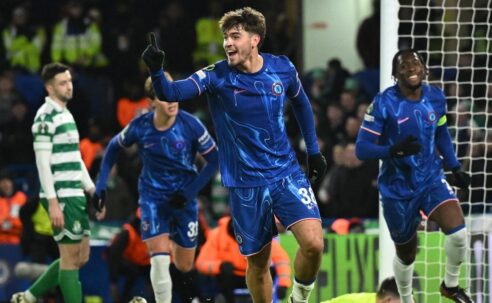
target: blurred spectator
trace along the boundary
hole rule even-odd
[[[356,40],[357,48],[358,53],[364,64],[364,68],[353,75],[358,82],[361,95],[368,101],[372,100],[379,91],[379,77],[380,55],[380,0],[373,0],[373,14],[364,20],[359,27]]]
[[[135,18],[134,12],[129,1],[116,1],[108,5],[107,10],[107,14],[105,14],[104,41],[103,46],[110,58],[109,74],[112,78],[116,100],[125,95],[125,88],[133,83],[142,83],[143,79],[139,68],[141,48],[144,42],[145,36],[139,25],[142,20]]]
[[[22,223],[19,216],[20,208],[26,203],[27,197],[23,192],[15,190],[12,178],[6,173],[1,173],[0,178],[0,243],[5,244],[19,244],[22,231]]]
[[[295,39],[292,30],[295,27],[289,24],[289,20],[287,14],[284,12],[277,12],[274,16],[275,18],[271,30],[268,30],[269,34],[269,38],[264,42],[267,44],[261,47],[268,51],[266,52],[287,56],[295,65],[296,58],[296,54]]]
[[[178,47],[170,47],[166,49],[166,56],[173,59],[171,60],[166,60],[166,71],[174,75],[178,79],[189,74],[193,71],[193,61],[192,54],[195,47],[195,35],[193,23],[184,12],[184,9],[181,2],[176,0],[172,0],[160,13],[158,27],[154,30],[156,34],[158,45],[165,45],[180,46]],[[186,40],[182,38],[186,36]]]
[[[81,68],[96,67],[106,64],[103,62],[99,62],[102,51],[102,41],[100,29],[96,22],[88,18],[84,15],[85,11],[81,0],[71,0],[67,6],[67,16],[55,25],[53,32],[51,48],[51,59],[55,62],[62,62],[67,63],[76,68]]]
[[[28,109],[25,103],[21,99],[14,102],[12,109],[12,118],[10,122],[0,128],[2,146],[1,150],[3,155],[2,158],[9,164],[27,164],[34,163],[34,154],[32,146],[32,138],[31,127],[32,121],[28,115]]]
[[[329,207],[329,217],[348,218],[352,217],[369,218],[377,218],[379,209],[378,206],[378,193],[376,184],[378,171],[378,165],[377,161],[359,161],[355,155],[355,144],[349,142],[344,149],[342,166],[330,175],[330,181],[328,185]]]
[[[346,119],[345,124],[345,135],[346,133],[345,141],[348,142],[355,143],[358,133],[361,123],[361,122],[358,118],[350,116]]]
[[[367,18],[363,20],[359,27],[356,40],[357,42],[357,50],[359,55],[363,62],[366,69],[379,69],[380,63],[380,0],[373,0],[372,7],[373,5],[373,11],[372,15]]]
[[[111,170],[107,183],[106,192],[106,215],[103,221],[119,221],[121,222],[127,219],[130,215],[134,213],[137,208],[137,200],[131,191],[126,181],[118,175],[118,164],[115,164]]]
[[[195,50],[193,53],[193,60],[196,67],[200,68],[214,63],[225,58],[224,51],[222,46],[223,40],[223,34],[219,27],[219,20],[223,13],[223,9],[220,1],[213,0],[209,3],[208,10],[208,14],[198,19],[195,25],[197,45]]]
[[[141,91],[140,86],[132,83],[128,85],[125,89],[128,94],[127,97],[123,97],[118,100],[116,109],[117,113],[117,120],[121,128],[123,128],[133,119],[149,111],[149,103],[146,97],[143,96],[143,92]]]
[[[30,258],[33,263],[48,264],[59,257],[58,248],[53,238],[53,233],[50,219],[47,211],[39,202],[39,196],[36,194],[29,198],[20,211],[20,218],[23,225],[23,229],[21,241],[21,245],[23,253]]]
[[[215,281],[219,286],[227,302],[234,302],[234,289],[246,288],[245,275],[247,264],[246,257],[240,254],[238,245],[235,239],[231,217],[227,216],[220,219],[216,228],[211,231],[196,260],[196,268],[202,274],[215,277]],[[276,240],[271,241],[272,251],[271,261],[274,268],[278,283],[276,294],[279,299],[285,298],[287,289],[291,286],[291,276],[290,261],[287,254]]]
[[[19,93],[15,90],[14,83],[14,76],[12,72],[6,71],[0,75],[0,128],[5,124],[9,122],[13,119],[13,114],[12,110],[14,103],[23,100]]]
[[[332,153],[334,147],[345,139],[345,127],[344,123],[345,119],[345,114],[341,106],[337,103],[332,103],[327,106],[325,114],[320,125],[324,126],[319,129],[319,136],[323,139],[326,144],[326,159],[330,168],[333,163],[334,159]]]
[[[341,94],[344,87],[345,81],[350,77],[350,73],[343,67],[341,61],[337,58],[329,60],[326,67],[326,74],[325,82],[326,84],[325,89],[323,92],[323,96],[329,100],[338,100]]]
[[[114,303],[118,303],[127,302],[131,299],[133,286],[139,277],[145,280],[147,288],[151,288],[150,277],[150,257],[147,248],[140,235],[140,217],[138,212],[137,215],[132,217],[128,222],[124,224],[122,229],[113,239],[107,251],[111,294]],[[119,287],[118,282],[123,276],[124,282],[122,289]]]
[[[88,124],[89,126],[87,136],[80,140],[80,150],[83,161],[88,171],[91,172],[92,165],[96,157],[101,158],[103,153],[102,136],[102,131],[100,126],[94,119],[90,119]],[[91,175],[92,179],[96,176]]]
[[[329,193],[328,192],[328,187],[330,183],[333,176],[338,176],[340,173],[336,171],[343,169],[344,158],[344,154],[345,146],[341,144],[336,144],[331,150],[332,160],[332,164],[327,173],[319,188],[317,195],[318,206],[320,211],[321,217],[326,218],[332,216]]]
[[[39,71],[41,64],[41,58],[46,39],[46,34],[43,28],[33,26],[29,21],[29,14],[25,7],[19,6],[13,10],[11,23],[9,27],[5,28],[2,33],[3,43],[6,54],[6,58],[10,66],[11,67],[35,74]]]
[[[340,104],[346,116],[356,116],[357,106],[356,92],[348,90],[344,90],[340,95]]]
[[[362,220],[359,218],[355,217],[348,219],[344,218],[340,218],[333,221],[330,227],[330,230],[335,233],[341,235],[346,235],[350,233],[363,233],[364,231],[364,226]]]

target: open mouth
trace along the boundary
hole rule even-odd
[[[235,57],[237,55],[237,51],[227,51],[227,56],[230,58]]]

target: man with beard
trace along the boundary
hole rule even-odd
[[[460,265],[464,260],[466,252],[466,230],[463,213],[453,190],[445,179],[443,165],[453,172],[453,185],[465,189],[470,185],[470,176],[462,170],[454,151],[446,120],[446,99],[441,88],[422,83],[428,71],[421,55],[414,48],[397,52],[393,58],[392,71],[396,84],[379,93],[368,108],[358,135],[356,146],[357,157],[362,160],[371,159],[381,159],[382,163],[378,183],[383,205],[384,216],[396,248],[396,256],[392,264],[402,303],[412,302],[412,283],[413,267],[417,250],[417,228],[421,220],[420,210],[431,220],[436,222],[445,234],[445,251],[447,256],[445,276],[440,288],[441,295],[457,302],[473,302],[463,288],[459,287]]]
[[[82,302],[82,290],[79,278],[79,269],[88,261],[90,249],[89,242],[90,229],[88,216],[86,210],[86,199],[84,191],[93,194],[95,187],[82,160],[79,148],[79,135],[73,116],[67,108],[67,102],[73,97],[73,90],[72,77],[68,66],[58,63],[51,63],[43,67],[41,76],[48,94],[44,103],[37,112],[32,128],[36,161],[41,186],[40,201],[49,214],[54,238],[58,245],[60,257],[51,264],[46,271],[27,291],[14,294],[10,302],[34,302],[53,287],[59,286],[63,295],[64,301],[74,303]]]
[[[309,181],[316,182],[322,178],[326,170],[326,162],[320,151],[317,140],[312,109],[294,66],[287,57],[261,53],[259,49],[265,38],[266,24],[264,15],[249,6],[225,13],[219,23],[224,38],[223,45],[227,58],[198,71],[185,80],[170,82],[163,75],[164,52],[160,50],[154,35],[142,56],[150,71],[155,91],[160,100],[183,101],[205,93],[207,97],[218,140],[220,167],[223,185],[229,189],[229,201],[236,239],[241,253],[248,258],[246,282],[254,302],[272,302],[272,281],[269,269],[272,239],[277,233],[274,214],[285,227],[293,232],[300,246],[294,262],[295,277],[289,302],[307,302],[314,285],[319,268],[323,249],[322,227],[317,203]],[[308,158],[308,176],[301,170],[294,151],[289,142],[284,121],[284,108],[289,97],[295,116],[306,143]]]

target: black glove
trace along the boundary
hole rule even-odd
[[[101,212],[104,207],[105,207],[106,193],[105,190],[101,191],[99,195],[96,193],[95,192],[91,198],[91,202],[94,208],[95,208],[97,212]]]
[[[149,44],[143,52],[141,56],[144,61],[149,69],[152,73],[157,71],[163,68],[165,56],[165,52],[159,49],[156,40],[155,34],[152,32],[148,33]]]
[[[420,152],[421,148],[421,146],[418,142],[416,137],[409,135],[402,141],[390,147],[390,155],[393,157],[399,158],[411,155],[414,155]]]
[[[308,177],[309,181],[313,184],[315,184],[320,181],[321,181],[326,172],[327,168],[327,163],[324,157],[321,153],[317,153],[319,154],[309,155],[307,159],[308,173]]]
[[[455,186],[461,189],[466,189],[470,186],[471,179],[468,173],[462,170],[461,167],[457,167],[452,170],[453,177],[451,181],[451,185]]]
[[[232,276],[233,274],[234,269],[234,265],[230,262],[224,261],[220,266],[220,275],[225,276]]]
[[[185,207],[186,203],[187,203],[187,199],[184,194],[180,191],[178,191],[173,194],[169,200],[170,205],[174,208],[180,209]]]
[[[276,290],[276,294],[277,298],[282,300],[283,299],[285,298],[287,294],[287,289],[288,291],[287,287],[283,286],[278,286]]]

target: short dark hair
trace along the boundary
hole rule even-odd
[[[389,277],[382,281],[379,288],[377,292],[377,298],[383,298],[387,295],[393,296],[394,297],[398,297],[400,296],[398,290],[396,282],[394,277]]]
[[[156,94],[154,89],[153,86],[151,77],[149,77],[145,80],[144,85],[144,94],[148,99],[152,100],[156,98]],[[167,72],[164,72],[164,75],[169,82],[173,81],[173,79],[171,75]]]
[[[246,32],[257,34],[260,36],[260,41],[257,48],[260,48],[265,38],[266,32],[266,23],[264,15],[260,12],[250,7],[245,7],[236,10],[225,13],[219,22],[219,26],[223,33],[232,28],[241,25]]]
[[[422,56],[416,49],[411,48],[409,49],[403,49],[398,51],[394,56],[392,60],[392,76],[396,78],[397,69],[398,63],[398,57],[403,54],[406,53],[412,53],[416,55],[426,70],[427,70],[427,67],[425,62]]]
[[[67,65],[60,63],[56,62],[54,63],[50,63],[45,65],[42,70],[41,75],[42,80],[44,84],[45,84],[54,78],[57,74],[62,73],[70,69]]]

